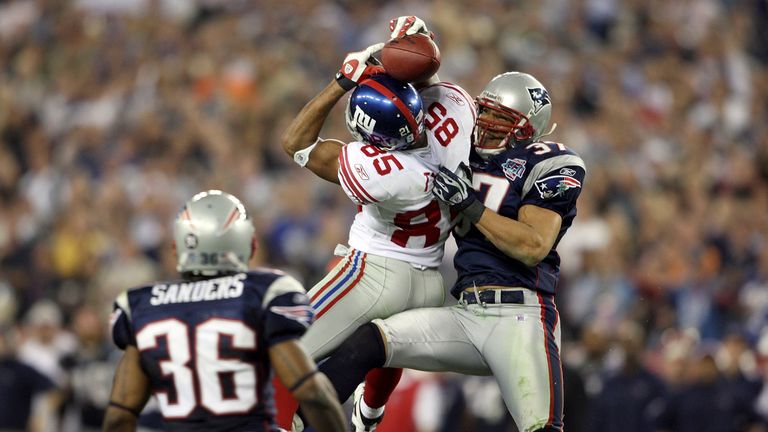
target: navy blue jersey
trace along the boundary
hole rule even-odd
[[[507,255],[492,244],[476,227],[465,222],[457,226],[455,233],[458,249],[454,260],[458,278],[451,293],[458,298],[461,291],[472,286],[494,285],[516,287],[524,287],[554,295],[559,273],[560,258],[554,249],[576,216],[576,204],[585,176],[585,167],[581,157],[561,144],[550,142],[537,142],[529,145],[509,149],[485,161],[473,152],[470,159],[473,176],[473,186],[479,199],[490,209],[505,217],[517,220],[519,209],[526,205],[532,205],[554,211],[562,217],[562,225],[552,250],[538,265],[531,267]]]
[[[313,313],[304,289],[298,281],[280,272],[269,270],[261,270],[195,281],[185,280],[158,283],[126,291],[115,302],[112,337],[118,347],[135,346],[141,351],[141,366],[149,377],[153,393],[157,399],[168,430],[201,431],[261,431],[276,430],[273,422],[274,408],[268,350],[273,344],[301,337],[313,319]]]

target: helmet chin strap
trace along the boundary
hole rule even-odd
[[[226,259],[230,261],[236,268],[239,271],[243,271],[247,270],[247,264],[243,263],[239,258],[236,253],[232,252],[233,251],[229,251],[225,253],[225,255]]]
[[[557,123],[555,122],[549,130],[548,132],[544,133],[537,138],[538,139],[542,138],[551,134],[555,131],[557,127]]]

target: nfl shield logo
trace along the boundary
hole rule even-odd
[[[522,177],[525,171],[525,167],[526,161],[522,159],[517,158],[515,159],[509,159],[501,165],[503,169],[505,175],[510,181],[514,181],[518,178]]]

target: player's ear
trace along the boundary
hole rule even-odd
[[[258,249],[258,242],[257,237],[255,234],[252,236],[251,243],[251,258],[253,258],[254,257],[256,252]]]
[[[175,256],[177,253],[177,249],[175,240],[173,241],[172,242],[172,251]]]

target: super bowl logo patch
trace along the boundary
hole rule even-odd
[[[502,168],[505,175],[511,182],[517,179],[522,177],[525,171],[526,160],[521,159],[518,158],[514,159],[508,159],[502,164]]]
[[[538,87],[540,88],[527,88],[531,99],[534,105],[534,107],[531,114],[536,114],[545,106],[550,104],[551,102],[550,98],[546,89]]]
[[[581,182],[572,177],[563,175],[556,175],[541,179],[535,182],[536,187],[542,199],[548,199],[563,195],[567,190],[581,187]]]

